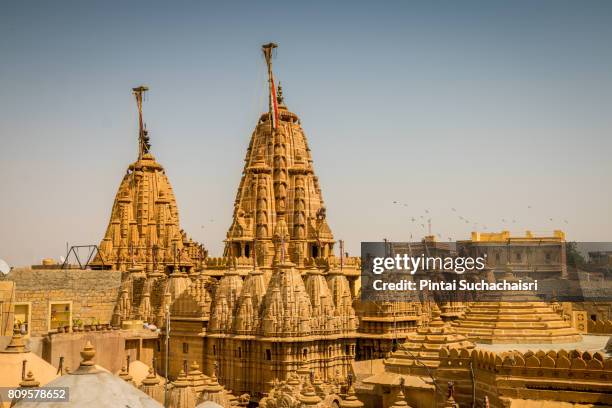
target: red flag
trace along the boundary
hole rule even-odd
[[[271,86],[270,93],[270,103],[272,110],[271,115],[272,113],[272,128],[276,130],[278,123],[278,110],[277,95],[273,76],[271,76],[270,82]]]

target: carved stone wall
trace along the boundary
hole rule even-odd
[[[170,269],[190,269],[195,266],[200,266],[206,257],[206,252],[203,247],[189,238],[180,228],[178,209],[172,188],[163,168],[149,152],[130,165],[121,183],[112,207],[110,219],[105,235],[99,246],[99,252],[93,262],[93,267],[125,271],[132,266],[140,266],[148,273]]]
[[[607,358],[600,352],[593,353],[574,350],[527,351],[523,353],[518,351],[500,352],[491,352],[479,350],[453,349],[441,349],[440,354],[440,365],[437,371],[438,380],[442,382],[453,381],[455,385],[455,399],[461,404],[472,404],[472,379],[471,370],[473,370],[476,387],[476,401],[483,401],[486,396],[493,407],[503,407],[512,400],[522,399],[529,400],[544,400],[571,403],[612,405],[612,358]]]
[[[261,268],[268,268],[281,258],[275,251],[274,240],[287,240],[288,250],[284,256],[301,268],[306,264],[320,265],[333,255],[334,240],[326,218],[326,212],[318,179],[314,173],[310,150],[298,117],[281,103],[278,128],[272,131],[268,114],[262,115],[254,131],[247,151],[243,173],[234,205],[233,221],[228,232],[224,256],[236,258],[238,266],[258,264]]]

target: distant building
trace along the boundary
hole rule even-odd
[[[592,266],[608,268],[612,267],[612,251],[591,251],[593,252],[588,252],[589,262]]]
[[[511,268],[516,277],[528,276],[540,279],[566,277],[567,275],[565,234],[561,230],[556,230],[550,235],[537,235],[528,230],[523,236],[511,235],[510,231],[503,231],[499,233],[491,233],[473,232],[470,240],[457,241],[457,251],[458,255],[475,256],[486,256],[486,265],[496,273],[504,273],[507,267]]]

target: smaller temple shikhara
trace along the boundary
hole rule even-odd
[[[99,251],[92,264],[93,268],[125,271],[134,267],[142,268],[147,274],[169,272],[176,270],[187,271],[201,266],[206,256],[206,251],[203,246],[190,239],[180,227],[178,209],[172,188],[163,168],[150,152],[151,148],[150,139],[143,118],[143,98],[149,87],[141,86],[132,89],[137,104],[139,128],[138,139],[138,156],[136,162],[130,164],[120,185],[112,207],[110,221],[103,239],[99,246]]]
[[[162,325],[165,311],[170,304],[190,283],[188,274],[203,267],[207,254],[205,247],[189,238],[180,226],[178,209],[172,188],[163,168],[152,156],[150,139],[143,118],[143,98],[149,87],[140,86],[132,89],[136,100],[139,126],[137,160],[129,166],[121,182],[112,207],[110,221],[98,252],[91,265],[92,269],[112,269],[124,272],[120,294],[113,320],[114,325],[133,320],[138,327],[143,321]]]

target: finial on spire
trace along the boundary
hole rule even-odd
[[[21,353],[26,352],[25,345],[22,338],[20,328],[18,323],[15,323],[13,327],[13,335],[9,343],[6,348],[2,353]]]
[[[36,380],[32,372],[33,371],[28,371],[27,375],[25,376],[19,384],[20,387],[25,388],[33,388],[38,387],[40,386],[40,382],[36,381]]]
[[[83,349],[80,353],[82,360],[80,365],[83,367],[89,367],[94,365],[93,359],[95,356],[95,350],[93,346],[90,341],[87,341],[87,342]]]
[[[142,104],[144,95],[149,89],[148,87],[143,85],[132,89],[133,93],[135,96],[137,103],[138,112],[139,118],[139,154],[138,158],[141,159],[143,155],[149,152],[151,146],[150,141],[146,127],[143,121],[142,108]]]
[[[277,48],[279,46],[275,43],[271,42],[266,44],[262,45],[262,50],[265,58],[268,65],[269,69],[271,69],[271,62],[273,51],[273,50]]]
[[[279,105],[284,105],[284,98],[282,90],[281,82],[279,80],[279,83],[277,93],[277,101]]]

